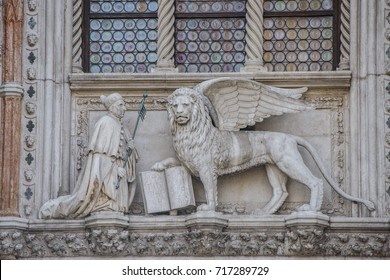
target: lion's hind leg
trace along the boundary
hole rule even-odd
[[[305,185],[310,189],[311,193],[310,200],[310,205],[306,204],[301,206],[298,210],[303,211],[319,211],[321,207],[323,198],[323,182],[320,178],[315,177],[305,164],[300,153],[299,152],[295,142],[293,145],[288,145],[288,149],[285,149],[284,154],[279,157],[275,162],[279,169],[283,172],[289,177]]]
[[[276,212],[282,205],[286,199],[288,195],[288,193],[286,189],[286,185],[288,178],[276,165],[265,165],[267,174],[273,193],[270,201],[263,208],[254,210],[253,214],[272,214]]]

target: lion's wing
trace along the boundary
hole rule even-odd
[[[291,89],[283,89],[265,85],[251,80],[240,78],[220,78],[207,81],[197,85],[194,89],[205,97],[205,103],[209,110],[215,124],[220,130],[233,131],[237,131],[242,128],[253,125],[258,122],[273,115],[280,115],[284,113],[294,113],[312,109],[314,108],[297,99],[307,90],[307,88]]]

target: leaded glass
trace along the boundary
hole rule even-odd
[[[90,13],[99,13],[103,14],[110,13],[157,13],[158,5],[157,1],[149,0],[120,1],[98,0],[90,0]]]
[[[264,42],[263,46],[264,52],[264,62],[266,67],[271,71],[329,71],[334,69],[336,59],[334,49],[336,36],[334,26],[334,18],[336,15],[333,9],[335,4],[333,0],[322,0],[292,1],[287,0],[283,1],[264,1],[264,10],[269,14],[265,14],[264,23]],[[306,16],[293,16],[296,12],[300,13],[305,12]],[[288,16],[284,16],[285,12],[289,12]]]
[[[102,73],[119,72],[142,73],[151,72],[151,68],[156,64],[157,58],[157,13],[157,1],[149,0],[143,1],[91,1],[90,6],[89,23],[89,59],[88,63],[89,71],[93,73],[104,72]]]
[[[179,72],[238,72],[244,66],[245,52],[245,1],[176,1],[176,20],[175,24],[176,32],[175,59]],[[225,13],[231,13],[229,18]]]
[[[333,44],[333,23],[331,17],[317,17],[313,18],[299,17],[287,17],[283,18],[279,17],[277,18],[268,18],[264,20],[265,31],[264,32],[264,58],[265,66],[271,70],[278,71],[307,71],[332,70],[333,54],[332,50]]]
[[[285,1],[279,0],[275,1],[275,0],[269,1],[264,1],[263,7],[265,12],[275,12],[273,11],[282,12],[312,11],[316,11],[333,10],[333,0],[283,0]]]
[[[220,1],[211,1],[207,0],[199,1],[188,1],[182,0],[184,1],[178,0],[180,1],[176,1],[176,12],[181,13],[205,13],[236,12],[245,12],[245,1],[228,1],[224,0]]]

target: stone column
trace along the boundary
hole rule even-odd
[[[3,58],[2,73],[2,84],[0,88],[1,107],[0,138],[0,216],[19,216],[18,202],[19,188],[20,140],[21,116],[21,101],[23,89],[21,85],[22,77],[22,62],[23,10],[23,0],[3,0],[3,40],[4,44],[2,54]]]
[[[378,10],[378,1],[364,0],[351,0],[351,54],[350,67],[352,72],[352,76],[349,105],[350,109],[350,129],[351,133],[350,140],[350,182],[351,189],[349,193],[375,202],[377,206],[377,211],[368,213],[368,210],[357,205],[353,205],[353,216],[371,216],[376,217],[381,215],[381,211],[378,207],[378,203],[384,196],[384,192],[378,197],[378,190],[382,189],[379,179],[383,174],[382,168],[380,163],[381,159],[379,155],[381,155],[378,134],[380,127],[378,119],[379,113],[383,107],[380,101],[378,82],[378,63],[382,63],[379,50],[384,47],[377,43],[379,37],[377,33],[380,20],[383,22],[383,11]]]
[[[82,14],[83,14],[83,0],[73,0],[73,7],[72,12],[73,10],[72,25],[72,72],[74,73],[79,72],[83,72],[82,65],[82,24],[83,18]]]
[[[351,38],[350,37],[350,19],[351,21],[350,8],[351,10],[350,0],[342,0],[341,7],[341,24],[340,28],[341,34],[340,38],[341,42],[340,50],[341,52],[340,61],[338,70],[349,70],[350,68],[350,42]]]
[[[157,55],[157,64],[153,71],[154,72],[178,72],[177,68],[175,68],[174,63],[174,45],[175,41],[174,36],[174,23],[175,19],[174,14],[175,9],[174,5],[174,0],[158,0],[158,32]]]
[[[265,66],[264,68],[263,55],[263,0],[247,0],[246,29],[246,58],[245,65],[240,72],[264,72],[268,70]]]

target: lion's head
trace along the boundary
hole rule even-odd
[[[204,123],[206,118],[208,117],[208,110],[204,105],[202,100],[202,96],[192,89],[188,88],[179,88],[172,93],[168,98],[168,114],[171,127],[172,134],[175,135],[177,131],[178,127],[184,127],[192,131],[196,130],[199,126],[199,124]]]

